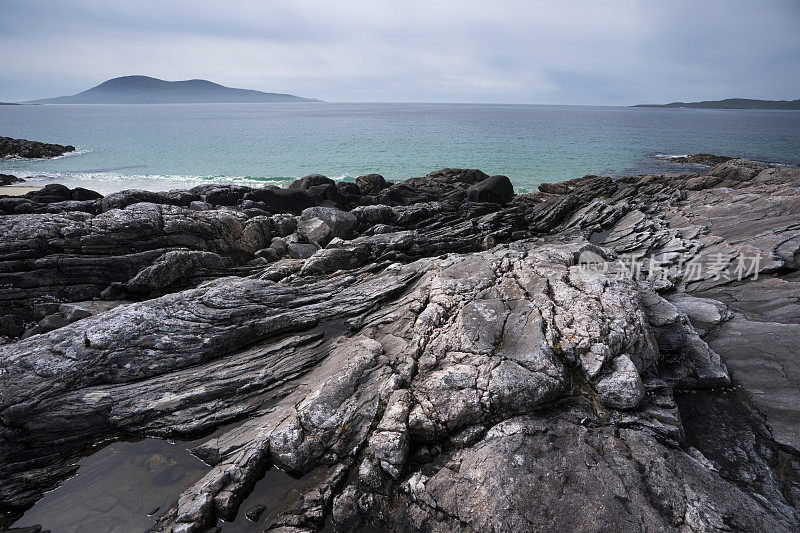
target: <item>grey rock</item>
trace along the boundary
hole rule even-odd
[[[274,237],[271,241],[270,248],[274,249],[276,253],[280,256],[285,255],[287,251],[287,244],[285,240],[281,237]]]
[[[330,226],[324,221],[315,217],[314,218],[300,219],[298,222],[297,232],[299,236],[309,242],[322,247],[326,246],[334,237]]]
[[[358,268],[366,263],[370,256],[365,246],[361,245],[358,245],[345,248],[329,248],[317,250],[307,260],[300,272],[303,275],[309,275],[324,274],[334,272],[338,270],[346,270]],[[305,246],[301,244],[293,246]]]
[[[318,240],[312,240],[311,236],[321,236],[322,231],[320,223],[324,224],[327,228],[327,234],[330,238],[337,237],[344,239],[351,238],[357,222],[356,216],[348,212],[343,211],[339,209],[327,207],[313,207],[304,210],[301,215],[298,221],[298,233],[312,241],[324,246],[327,242],[322,242]]]
[[[311,257],[317,252],[318,248],[312,244],[294,243],[288,243],[287,249],[287,253],[288,257],[295,259],[306,259]]]
[[[255,253],[256,258],[263,258],[267,262],[273,262],[278,260],[281,256],[277,249],[271,247],[269,248],[265,248],[260,250]]]
[[[213,208],[213,207],[210,203],[202,201],[192,201],[189,205],[189,209],[197,211],[207,211]]]
[[[443,170],[357,198],[351,188],[323,182],[288,191],[328,207],[358,201],[352,213],[326,209],[295,217],[275,209],[276,189],[252,189],[235,205],[203,211],[143,202],[98,214],[74,211],[1,217],[2,327],[10,328],[24,308],[31,323],[63,313],[61,305],[117,291],[130,303],[92,313],[49,331],[0,345],[0,503],[16,513],[75,471],[70,458],[94,445],[122,436],[173,438],[215,432],[191,450],[211,467],[206,475],[186,488],[152,527],[152,531],[203,531],[234,515],[268,465],[315,480],[266,527],[273,531],[314,531],[332,524],[345,529],[374,526],[402,531],[510,530],[797,531],[800,500],[795,339],[800,316],[795,279],[800,247],[800,170],[737,163],[701,174],[721,181],[690,189],[692,176],[583,177],[512,198],[510,203],[466,202],[468,188],[489,177],[477,171]],[[317,220],[332,228],[323,214],[349,221],[348,234],[330,236],[324,248],[302,242],[302,220]],[[678,265],[707,255],[723,269],[691,279]],[[736,258],[763,255],[756,280],[735,281]],[[264,203],[277,215],[246,217],[247,201]],[[622,261],[629,253],[644,254],[641,272],[634,272]]]
[[[125,284],[126,289],[135,293],[145,293],[160,289],[174,284],[183,278],[197,276],[208,270],[221,270],[224,266],[224,260],[217,253],[192,250],[175,250],[167,252],[150,265],[144,268]]]

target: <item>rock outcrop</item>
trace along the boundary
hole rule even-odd
[[[25,180],[17,177],[13,175],[4,174],[0,174],[0,186],[12,185],[12,184],[24,182]]]
[[[6,137],[0,137],[0,157],[40,158],[49,158],[56,157],[75,150],[75,146],[45,143],[23,139],[17,139]]]
[[[399,531],[597,531],[794,531],[800,527],[800,449],[798,389],[796,274],[800,257],[800,171],[732,159],[695,176],[588,177],[542,186],[536,194],[510,196],[507,180],[472,170],[443,170],[395,185],[370,175],[348,188],[315,174],[298,181],[283,204],[275,190],[216,186],[166,193],[121,193],[98,199],[37,202],[53,211],[0,216],[0,312],[7,341],[0,349],[0,500],[5,512],[19,513],[75,470],[72,456],[96,444],[123,436],[177,438],[214,433],[191,451],[210,465],[207,474],[166,505],[152,531],[206,531],[234,515],[266,468],[277,467],[299,476],[314,470],[321,480],[264,527],[274,531],[353,530],[364,524]],[[94,210],[81,210],[76,202],[96,202]]]

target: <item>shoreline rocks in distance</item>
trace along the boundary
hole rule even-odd
[[[505,178],[470,169],[445,169],[392,185],[376,174],[346,185],[312,174],[288,189],[209,185],[186,191],[125,191],[102,198],[59,186],[29,197],[0,199],[0,244],[0,331],[8,337],[0,349],[0,510],[19,514],[74,471],[71,457],[101,442],[123,437],[185,438],[216,433],[191,450],[211,467],[163,510],[151,531],[204,531],[242,511],[257,480],[271,464],[293,475],[326,472],[288,508],[270,519],[266,529],[319,530],[327,523],[346,531],[364,525],[399,531],[546,529],[791,531],[800,528],[800,436],[797,429],[800,364],[792,351],[800,341],[800,314],[795,297],[800,260],[800,170],[734,159],[686,176],[582,177],[514,196]],[[649,276],[656,260],[669,266],[706,257],[723,259],[691,278],[679,270]],[[758,256],[760,282],[735,283],[738,259]],[[630,279],[620,261],[627,256],[643,257],[643,276]],[[734,423],[724,413],[750,413],[758,423]],[[587,270],[579,261],[587,254],[607,267]],[[781,331],[781,342],[768,342],[773,331]]]
[[[63,145],[46,143],[24,139],[18,139],[7,137],[0,137],[0,158],[14,157],[25,158],[50,158],[60,156],[66,153],[73,152],[76,148],[71,145]]]
[[[712,167],[718,164],[726,162],[735,158],[731,157],[702,153],[700,154],[696,154],[681,156],[659,156],[658,159],[678,164],[694,164]]]
[[[0,174],[0,186],[6,186],[25,182],[25,180],[16,176],[12,175],[4,174]]]

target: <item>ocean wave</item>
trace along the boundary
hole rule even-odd
[[[241,175],[232,176],[208,175],[124,173],[109,169],[94,171],[59,171],[36,174],[28,177],[25,181],[35,184],[59,183],[71,187],[79,186],[91,189],[105,194],[116,191],[127,189],[163,190],[176,189],[187,189],[198,185],[211,184],[231,184],[261,187],[272,185],[281,187],[285,187],[302,176],[265,177]],[[349,172],[338,176],[331,176],[331,180],[338,181],[353,179]]]
[[[87,154],[93,152],[93,149],[89,148],[80,148],[82,149],[75,148],[77,149],[71,152],[67,152],[61,155],[50,158],[46,158],[50,160],[55,159],[61,159],[74,156]]]
[[[658,153],[654,156],[659,159],[673,159],[684,158],[689,156],[689,154],[662,154]]]

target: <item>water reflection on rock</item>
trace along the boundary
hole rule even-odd
[[[154,439],[132,442],[116,442],[80,460],[79,473],[40,499],[13,527],[38,525],[55,532],[84,532],[89,531],[118,532],[141,531],[147,529],[155,520],[155,516],[149,516],[156,508],[165,509],[173,502],[184,488],[202,477],[208,470],[208,466],[188,452],[186,444]]]

